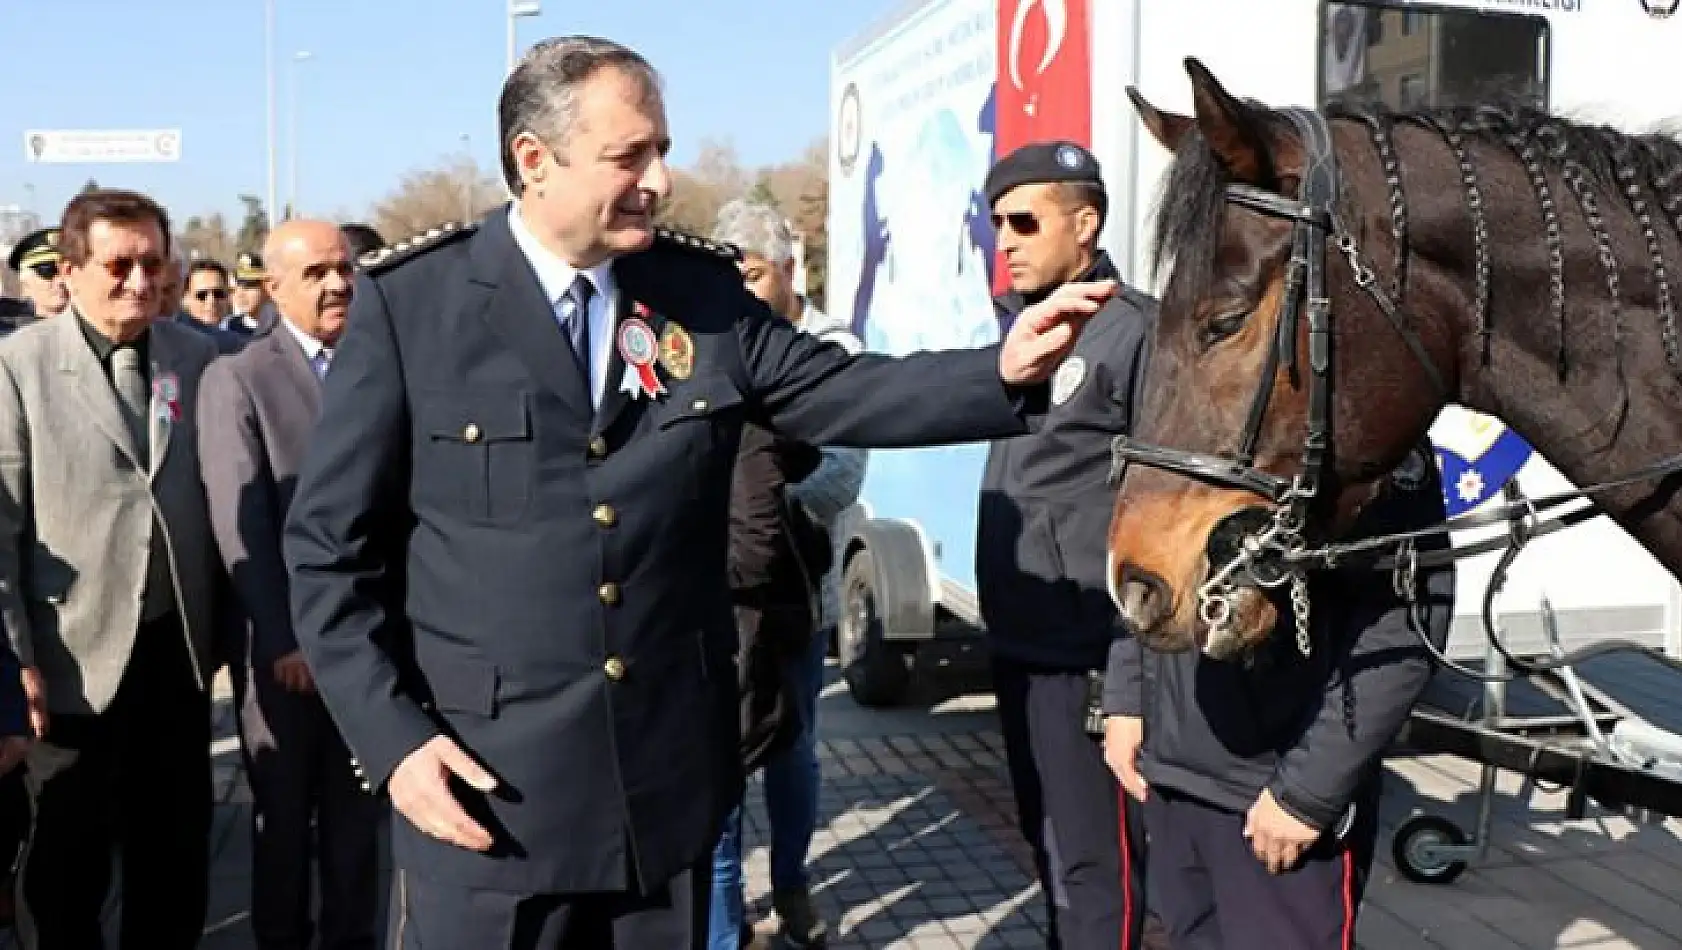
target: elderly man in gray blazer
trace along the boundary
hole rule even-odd
[[[21,666],[31,725],[38,740],[27,757],[25,780],[36,818],[18,882],[17,927],[25,947],[99,947],[113,849],[122,854],[122,947],[164,949],[196,946],[206,914],[208,836],[211,814],[209,682],[214,670],[212,642],[215,556],[200,473],[194,409],[201,372],[215,356],[214,344],[186,327],[153,321],[170,258],[168,217],[156,203],[137,193],[95,190],[73,198],[63,215],[61,245],[72,307],[60,318],[29,325],[0,341],[0,617]]]
[[[281,533],[299,470],[320,412],[320,387],[349,310],[355,267],[346,241],[336,224],[294,219],[274,230],[265,247],[267,289],[280,319],[268,334],[255,337],[239,354],[217,360],[205,374],[199,397],[199,436],[212,525],[247,633],[233,670],[242,737],[254,799],[252,925],[259,950],[303,950],[311,945],[311,853],[318,853],[321,873],[320,950],[373,950],[379,908],[377,834],[382,808],[353,772],[351,755],[316,691],[290,624],[288,575],[283,562]]]

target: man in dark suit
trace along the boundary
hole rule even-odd
[[[279,318],[275,331],[255,339],[238,355],[215,362],[206,372],[200,392],[200,452],[212,525],[246,633],[233,673],[244,749],[254,798],[252,924],[261,950],[301,950],[311,945],[311,852],[319,855],[321,870],[321,949],[373,948],[378,910],[377,822],[382,808],[352,774],[348,751],[317,693],[292,630],[280,531],[319,412],[321,383],[344,328],[352,296],[354,266],[347,242],[332,223],[294,219],[277,228],[266,242],[267,284]]]
[[[395,808],[394,931],[405,947],[692,948],[704,933],[706,862],[725,811],[740,797],[734,621],[725,565],[729,491],[741,426],[750,419],[808,443],[899,446],[984,439],[1024,430],[1023,415],[1045,401],[1042,383],[1114,284],[1069,285],[1023,314],[1003,346],[898,359],[848,353],[800,332],[747,292],[731,254],[694,237],[656,236],[651,217],[670,188],[666,123],[656,73],[639,54],[603,39],[566,38],[539,43],[505,83],[500,106],[505,178],[517,201],[473,227],[440,229],[368,259],[324,395],[323,419],[302,471],[286,531],[296,636],[370,788],[388,792]]]

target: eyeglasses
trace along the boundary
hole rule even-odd
[[[50,281],[56,278],[59,272],[58,265],[53,262],[46,262],[32,265],[28,268],[41,279]]]
[[[995,231],[1002,231],[1007,223],[1013,232],[1020,236],[1027,237],[1037,234],[1040,229],[1040,222],[1036,215],[1031,212],[1023,212],[996,213],[992,214],[991,221]]]
[[[214,299],[220,301],[226,299],[229,295],[227,290],[222,288],[212,288],[210,289],[201,289],[193,292],[193,296],[198,300],[202,302],[208,299]]]
[[[135,268],[139,268],[149,277],[154,278],[160,276],[168,262],[160,255],[155,254],[138,257],[119,257],[102,262],[101,265],[113,279],[120,281],[126,280]]]

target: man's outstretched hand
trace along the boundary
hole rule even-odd
[[[1000,351],[1000,376],[1007,384],[1030,384],[1042,382],[1050,376],[1073,347],[1086,323],[1118,289],[1115,280],[1065,284],[1043,300],[1024,310],[1013,323]]]

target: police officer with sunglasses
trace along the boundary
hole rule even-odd
[[[1022,832],[1032,848],[1049,905],[1049,948],[1129,950],[1140,946],[1143,928],[1143,835],[1137,809],[1105,766],[1093,710],[1118,621],[1103,578],[1112,497],[1106,485],[1112,436],[1127,433],[1157,302],[1126,284],[1098,244],[1108,203],[1097,161],[1086,149],[1069,141],[1026,145],[998,162],[984,184],[1011,289],[994,300],[1001,326],[1069,281],[1116,280],[1123,289],[1104,304],[1053,377],[1050,410],[1033,433],[992,443],[980,498],[976,573],[991,655],[999,713]]]

